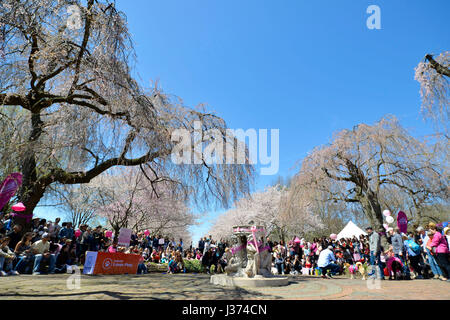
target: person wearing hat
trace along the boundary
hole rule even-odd
[[[450,251],[450,229],[449,227],[445,227],[443,231],[444,236],[446,236],[448,247]]]
[[[55,267],[56,259],[55,255],[50,253],[49,248],[50,250],[50,236],[47,232],[42,235],[42,239],[32,244],[31,249],[34,255],[33,275],[40,275],[40,269],[42,264],[49,264],[48,274],[55,274]]]

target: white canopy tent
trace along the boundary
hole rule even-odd
[[[358,237],[358,239],[360,235],[367,235],[367,233],[365,232],[356,225],[351,221],[349,221],[349,222],[344,228],[337,236],[337,240],[344,238],[351,238],[354,236]]]

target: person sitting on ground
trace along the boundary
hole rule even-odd
[[[311,274],[313,269],[313,263],[312,265],[311,260],[309,256],[305,258],[307,259],[306,260],[303,266],[306,270],[307,268],[308,274]]]
[[[291,274],[293,271],[293,265],[291,260],[291,256],[289,255],[288,255],[285,260],[285,273],[287,274]]]
[[[278,252],[275,259],[275,265],[277,269],[278,274],[283,275],[285,274],[285,260],[280,252]]]
[[[22,274],[22,273],[27,274],[31,268],[30,264],[33,260],[33,255],[31,251],[31,246],[32,242],[33,234],[32,232],[27,232],[17,244],[14,252],[17,258],[17,262],[15,266],[14,270]]]
[[[134,246],[131,246],[127,248],[125,252],[125,254],[133,254],[134,252]]]
[[[14,251],[17,244],[22,238],[22,233],[21,235],[22,230],[22,226],[18,224],[16,224],[13,226],[13,230],[7,233],[6,236],[8,236],[10,238],[9,247],[12,251]]]
[[[192,252],[190,251],[186,253],[186,260],[194,260],[194,256]]]
[[[183,258],[182,257],[181,252],[177,251],[176,255],[175,256],[175,260],[177,264],[178,268],[180,271],[181,272],[186,273],[186,270]]]
[[[180,252],[176,252],[175,256],[172,257],[169,262],[168,267],[169,268],[168,273],[174,274],[176,273],[183,272],[185,273],[186,271],[183,259]]]
[[[229,248],[225,248],[224,251],[224,253],[220,258],[217,264],[217,273],[223,273],[227,265],[229,260],[228,259],[229,254],[227,253],[231,250]]]
[[[149,258],[150,260],[150,249],[148,248],[144,248],[146,249],[142,250],[142,257],[144,257],[144,259],[146,262]]]
[[[155,249],[154,249],[151,255],[151,261],[154,263],[159,263],[160,261],[160,256],[157,250]]]
[[[302,268],[302,264],[298,254],[296,254],[293,263],[293,270],[294,274],[297,274],[301,272]]]
[[[322,273],[322,278],[332,278],[332,275],[334,275],[338,273],[340,269],[340,267],[336,264],[332,262],[336,262],[336,259],[334,255],[332,250],[333,248],[332,246],[328,246],[328,247],[320,252],[318,260],[318,267],[321,269]],[[327,274],[329,270],[331,274]]]
[[[0,239],[0,276],[14,275],[18,275],[19,273],[18,272],[13,270],[13,262],[15,258],[14,252],[9,248],[10,237],[6,236]]]
[[[56,259],[55,255],[50,253],[50,236],[47,232],[42,235],[42,239],[32,244],[31,248],[33,255],[34,253],[34,258],[33,275],[41,275],[41,269],[42,265],[49,264],[48,274],[55,274],[55,267]]]
[[[68,242],[64,245],[63,245],[58,256],[57,257],[56,262],[56,266],[55,271],[58,273],[64,273],[67,271],[67,267],[75,264],[76,257],[75,252],[70,250],[70,242]]]
[[[174,274],[179,272],[177,264],[175,260],[175,257],[173,257],[168,263],[168,273],[170,274]]]
[[[160,255],[160,263],[163,264],[168,263],[171,259],[171,255],[169,251],[170,250],[164,250],[166,251],[162,251]]]
[[[202,260],[202,251],[198,250],[196,250],[195,259],[198,260]]]

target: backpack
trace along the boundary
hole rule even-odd
[[[420,254],[420,246],[415,242],[411,240],[408,244],[412,251],[417,254]]]

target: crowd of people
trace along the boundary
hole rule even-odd
[[[415,232],[401,233],[398,227],[374,231],[371,226],[366,229],[368,235],[361,235],[358,240],[357,237],[335,240],[329,239],[316,239],[311,243],[306,243],[303,258],[311,262],[305,268],[309,270],[316,270],[324,278],[329,278],[337,274],[342,274],[346,268],[350,269],[359,263],[367,266],[367,275],[384,281],[386,276],[390,279],[438,279],[449,282],[450,268],[449,256],[450,230],[447,226],[442,231],[434,223],[430,223],[425,227],[416,228]]]
[[[171,262],[171,270],[178,270],[174,266],[173,261],[177,265],[182,262],[183,240],[175,241],[175,239],[165,238],[161,236],[145,236],[143,232],[131,235],[130,246],[118,246],[118,239],[107,234],[110,232],[101,226],[92,228],[82,223],[76,231],[71,222],[64,222],[60,224],[61,219],[57,218],[54,222],[37,218],[32,220],[32,231],[24,233],[20,224],[15,224],[13,219],[7,214],[0,214],[0,276],[27,274],[34,274],[32,275],[63,273],[73,269],[72,266],[79,266],[84,264],[85,255],[87,251],[133,254],[142,255],[138,270],[139,273],[147,273],[145,262],[152,261],[159,263]]]
[[[116,253],[136,254],[142,256],[137,271],[141,275],[148,272],[148,263],[167,264],[167,273],[175,273],[186,272],[185,260],[197,260],[204,272],[222,273],[232,257],[232,245],[225,239],[215,240],[211,236],[202,238],[196,246],[183,244],[183,240],[148,234],[140,232],[131,236],[130,245],[126,247],[119,246],[117,237],[113,237],[101,226],[94,228],[81,224],[76,231],[71,222],[60,223],[59,217],[54,222],[36,218],[32,222],[32,231],[23,233],[21,225],[17,224],[7,214],[0,216],[0,276],[27,274],[44,274],[65,273],[75,265],[83,265],[86,251],[94,251]],[[282,275],[312,275],[330,278],[337,274],[341,275],[357,264],[366,266],[369,276],[385,279],[387,275],[390,279],[433,278],[448,281],[450,272],[449,253],[450,228],[440,230],[433,222],[424,227],[420,227],[414,232],[403,234],[396,228],[375,231],[370,227],[366,229],[368,234],[350,238],[334,239],[327,237],[315,238],[310,241],[294,237],[286,243],[284,241],[274,242],[266,238],[267,248],[272,255],[272,273]]]

